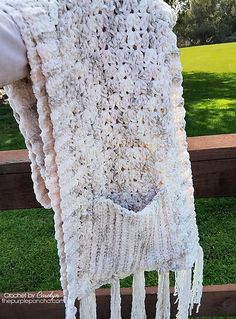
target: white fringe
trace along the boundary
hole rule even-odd
[[[178,310],[176,318],[179,319],[187,319],[189,315],[191,315],[194,304],[197,304],[197,308],[196,312],[198,312],[202,295],[203,271],[203,249],[199,246],[197,257],[195,262],[193,274],[193,281],[192,278],[192,268],[184,270],[178,271],[175,274],[175,287],[174,296],[177,296],[175,303],[178,302]]]
[[[75,298],[74,298],[71,296],[69,296],[66,303],[65,304],[65,317],[68,319],[72,319],[76,318],[77,308],[75,305]]]
[[[169,319],[170,317],[170,299],[169,280],[169,272],[158,272],[158,291],[157,295],[156,312],[156,319]]]
[[[192,289],[192,295],[190,312],[190,316],[194,305],[194,304],[198,304],[197,305],[196,313],[198,313],[201,302],[202,293],[203,283],[203,263],[204,257],[203,250],[201,246],[199,246],[198,256],[197,257],[194,268],[193,280]]]
[[[178,294],[177,295],[178,299],[177,297],[176,303],[178,300],[178,305],[177,309],[178,311],[176,317],[178,319],[188,319],[189,311],[189,307],[191,300],[191,290],[192,272],[192,268],[184,270],[178,271],[176,272],[175,291],[174,295]]]
[[[90,296],[85,297],[80,300],[80,319],[96,319],[96,297],[95,292],[94,292],[89,295]]]
[[[133,283],[132,302],[132,306],[131,319],[146,319],[145,302],[145,278],[144,271],[140,271],[133,274]]]
[[[111,319],[121,319],[121,304],[120,287],[120,283],[119,279],[114,279],[112,283],[111,284]]]
[[[178,302],[176,319],[188,319],[189,315],[191,315],[194,304],[197,304],[197,308],[196,312],[198,312],[202,295],[203,271],[203,250],[199,245],[199,248],[193,271],[193,279],[192,276],[192,268],[175,272],[175,285],[174,296],[177,296],[175,303]],[[133,278],[133,287],[132,308],[131,319],[146,319],[145,302],[145,280],[144,271],[134,273]],[[158,280],[158,290],[156,308],[156,315],[155,319],[170,319],[170,301],[169,278],[169,272],[158,272],[159,279]],[[119,279],[113,279],[111,286],[111,319],[121,319],[121,307],[120,284]],[[94,291],[91,295],[80,300],[80,319],[96,319],[96,296]]]

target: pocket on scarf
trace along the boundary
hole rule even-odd
[[[158,216],[160,210],[162,206],[162,192],[160,190],[144,208],[139,211],[135,211],[128,209],[108,198],[104,196],[99,196],[94,199],[94,209],[92,214],[87,222],[88,227],[86,230],[86,221],[82,228],[85,235],[83,242],[79,243],[83,246],[83,251],[80,257],[79,268],[82,272],[77,275],[82,276],[86,273],[90,278],[99,279],[100,284],[107,281],[114,276],[125,277],[133,273],[139,269],[156,269],[156,262],[161,263],[159,251],[162,247],[156,243],[160,241],[161,225]]]

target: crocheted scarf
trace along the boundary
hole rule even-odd
[[[105,284],[111,284],[111,319],[121,319],[120,279],[133,274],[132,319],[145,319],[145,282],[144,271],[156,271],[158,275],[158,286],[156,310],[156,319],[169,319],[170,312],[169,272],[175,272],[175,294],[178,300],[177,318],[186,319],[195,305],[201,305],[203,254],[199,242],[195,213],[191,165],[186,142],[184,101],[182,95],[182,70],[175,35],[172,30],[176,22],[176,16],[173,10],[161,0],[1,0],[0,8],[12,16],[18,25],[27,49],[27,54],[31,70],[29,76],[4,87],[28,149],[31,166],[33,185],[37,200],[46,208],[54,208],[55,235],[60,263],[60,276],[66,310],[66,319],[74,319],[76,314],[75,299],[80,300],[80,319],[96,319],[96,289]]]

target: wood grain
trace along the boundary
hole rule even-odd
[[[64,319],[65,315],[65,310],[63,300],[63,295],[62,291],[48,291],[43,293],[43,295],[52,294],[54,297],[54,303],[50,302],[51,297],[47,298],[30,298],[28,294],[33,294],[37,295],[38,292],[31,292],[25,293],[21,292],[20,294],[26,294],[26,297],[14,298],[6,298],[2,292],[0,295],[0,318],[3,319],[54,319]],[[236,316],[236,285],[217,285],[213,286],[205,286],[203,290],[202,303],[198,314],[194,312],[191,314],[199,317],[208,316],[213,316],[217,317],[222,316]],[[98,319],[110,319],[110,289],[99,289],[96,291],[97,303],[97,313]],[[155,312],[157,293],[157,287],[146,287],[146,310],[148,319],[155,319]],[[130,317],[132,297],[132,288],[121,288],[122,312],[122,319],[129,319]],[[175,298],[173,295],[173,287],[171,290],[171,315],[173,318],[176,314],[176,304],[174,304]],[[75,304],[78,309],[79,302],[75,300]],[[14,303],[10,301],[14,299]]]

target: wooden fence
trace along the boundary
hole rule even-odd
[[[188,138],[188,149],[190,154],[193,176],[195,198],[204,197],[236,196],[236,134],[227,134],[225,135],[219,135],[196,137],[192,137]],[[29,161],[26,150],[0,151],[0,210],[28,208],[40,207],[39,203],[36,201],[32,186],[31,175]],[[33,302],[32,294],[37,295],[37,292],[25,293],[25,299],[22,295],[12,299],[8,297],[3,293],[0,294],[0,319],[64,319],[64,306],[62,296],[62,291],[52,291],[50,292],[43,292],[43,296],[37,298],[37,302]],[[199,313],[196,316],[200,317],[205,316],[236,316],[236,284],[230,284],[228,285],[221,285],[205,286],[203,293],[202,302]],[[97,308],[98,318],[103,319],[108,319],[110,315],[110,289],[97,289],[97,296],[98,307]],[[148,319],[155,318],[155,308],[157,287],[146,287],[146,307]],[[122,319],[128,319],[130,315],[132,295],[132,288],[121,288],[122,302]],[[176,305],[174,304],[173,293],[171,293],[171,298],[172,306],[171,311],[173,317],[176,312]],[[53,295],[54,302],[50,301]]]

